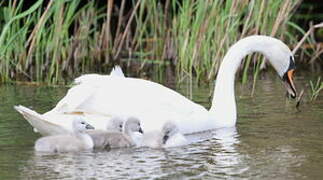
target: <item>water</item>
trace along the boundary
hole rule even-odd
[[[159,150],[144,148],[119,149],[108,151],[50,154],[33,152],[34,141],[40,136],[33,132],[31,126],[18,113],[13,110],[13,105],[20,104],[28,106],[42,113],[48,111],[63,97],[68,88],[63,87],[55,87],[16,85],[0,85],[0,179],[323,179],[323,98],[322,93],[314,103],[302,103],[300,112],[295,109],[295,102],[285,98],[283,86],[276,76],[266,76],[258,80],[253,98],[251,95],[250,84],[243,86],[237,82],[236,89],[238,108],[238,122],[236,128],[224,129],[205,133],[198,136],[205,136],[209,138],[186,146]],[[190,97],[189,92],[193,92],[192,96],[194,101],[209,107],[210,103],[211,85],[205,85],[197,86],[194,82],[192,85],[186,84],[176,87],[177,91]],[[297,86],[299,90],[305,88],[309,76],[298,76]],[[305,102],[309,94],[305,94]]]

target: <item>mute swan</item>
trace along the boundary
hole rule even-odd
[[[95,129],[92,126],[80,118],[78,117],[73,120],[72,124],[74,132],[70,134],[63,135],[59,135],[43,137],[39,139],[35,142],[35,147],[34,147],[36,151],[49,152],[69,152],[76,151],[89,150],[93,148],[93,142],[90,136],[84,132],[87,129]]]
[[[209,111],[202,106],[193,102],[182,95],[160,84],[142,79],[122,77],[120,76],[109,76],[97,75],[96,79],[82,83],[71,88],[63,99],[59,102],[55,108],[40,117],[45,121],[49,121],[54,124],[57,117],[64,118],[68,118],[68,114],[78,113],[79,114],[89,114],[106,117],[116,116],[120,115],[137,117],[141,120],[143,131],[160,130],[165,122],[169,120],[177,124],[181,133],[185,134],[218,128],[235,126],[237,117],[234,87],[235,74],[242,60],[245,56],[254,52],[262,53],[270,62],[284,83],[288,93],[294,98],[296,95],[296,90],[293,81],[293,73],[295,69],[294,58],[289,48],[281,41],[272,37],[255,35],[240,40],[230,47],[221,64],[217,75],[211,109]],[[44,131],[52,131],[43,124],[39,122],[40,126],[35,128]],[[76,78],[81,79],[86,76]],[[27,116],[23,116],[29,121]],[[65,124],[60,125],[65,127]]]
[[[184,145],[188,143],[186,139],[179,131],[178,127],[173,123],[169,121],[165,123],[161,131],[159,132],[156,131],[152,132],[145,133],[143,136],[142,142],[142,146],[147,146],[153,148],[172,147]]]
[[[142,133],[144,133],[143,132],[140,126],[140,122],[137,118],[129,117],[124,123],[123,133],[118,130],[120,129],[115,129],[115,131],[109,131],[95,130],[87,131],[88,135],[90,135],[94,143],[94,149],[105,149],[118,148],[135,146],[137,144],[136,143],[133,139],[133,133],[137,132]],[[122,121],[119,120],[121,119],[116,119],[112,122],[119,124],[118,125],[120,124],[120,121],[122,125]],[[109,128],[107,128],[111,130],[113,129]]]

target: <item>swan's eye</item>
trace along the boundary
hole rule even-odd
[[[85,123],[86,122],[82,122],[80,123],[84,125]]]
[[[120,128],[122,128],[122,125],[119,125]]]

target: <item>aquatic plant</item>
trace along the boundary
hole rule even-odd
[[[321,82],[321,77],[318,77],[317,81],[313,83],[311,80],[309,83],[311,92],[310,90],[310,101],[312,101],[316,100],[316,99],[321,91],[323,90],[323,82]]]

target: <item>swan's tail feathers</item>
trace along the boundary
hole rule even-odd
[[[110,76],[126,77],[125,76],[120,66],[116,65],[116,67],[115,65],[110,74]]]
[[[35,132],[39,132],[40,134],[44,136],[62,134],[66,134],[70,132],[66,129],[60,126],[55,124],[48,121],[40,114],[30,109],[20,105],[17,106],[14,106],[14,110],[15,108],[19,113],[23,115],[23,116],[33,127]]]

